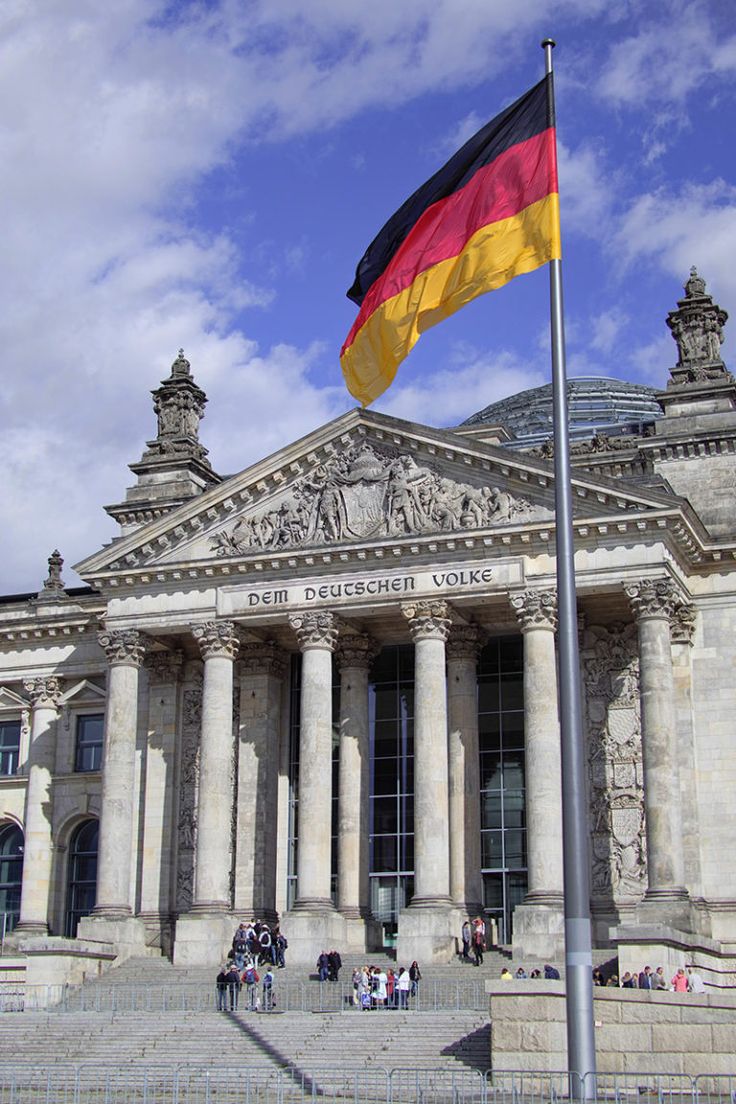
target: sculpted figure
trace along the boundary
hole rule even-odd
[[[513,500],[511,495],[502,491],[497,487],[492,488],[493,502],[492,516],[491,520],[496,523],[510,520],[513,506]]]

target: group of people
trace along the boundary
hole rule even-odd
[[[560,980],[560,974],[558,969],[554,966],[550,964],[544,964],[543,971],[538,968],[534,968],[529,973],[520,965],[513,975],[508,968],[504,967],[501,973],[501,980],[506,981],[535,980],[543,978],[547,980]]]
[[[396,970],[367,965],[356,968],[352,975],[353,991],[353,1003],[365,1011],[382,1008],[395,1009],[408,1009],[410,997],[416,997],[421,979],[421,972],[416,959],[407,970],[403,965]]]
[[[626,971],[619,980],[617,974],[612,974],[606,979],[599,967],[593,971],[594,985],[600,986],[650,990],[671,991],[683,993],[705,993],[705,986],[702,978],[693,967],[679,967],[668,984],[662,965],[655,970],[646,965],[640,973]]]
[[[238,969],[243,970],[247,960],[256,965],[269,965],[279,968],[285,968],[285,953],[289,942],[277,926],[272,931],[267,923],[253,918],[250,922],[241,922],[235,932],[228,958],[233,961]]]
[[[234,961],[230,961],[223,964],[216,980],[217,1011],[238,1011],[241,992],[245,987],[246,995],[245,1009],[249,1011],[271,1011],[275,1003],[273,992],[274,975],[271,966],[267,967],[261,980],[255,962],[251,961],[240,971]],[[262,990],[259,994],[259,985],[262,981]]]
[[[471,961],[471,953],[474,966],[480,966],[483,962],[483,955],[487,947],[487,941],[486,924],[482,917],[477,916],[472,921],[466,918],[461,929],[461,940],[462,944],[461,959],[465,961]]]

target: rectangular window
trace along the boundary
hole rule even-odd
[[[5,776],[17,774],[19,763],[20,739],[20,731],[21,725],[20,721],[0,721],[0,775]]]
[[[78,716],[76,722],[76,738],[75,771],[80,773],[101,770],[102,757],[104,714],[92,714]]]

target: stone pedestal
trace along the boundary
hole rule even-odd
[[[223,963],[232,945],[232,941],[238,922],[230,913],[202,913],[190,912],[179,917],[176,926],[173,961],[176,966],[208,966],[215,968]]]
[[[465,911],[452,906],[420,906],[412,905],[401,911],[399,918],[396,957],[397,964],[407,966],[416,959],[420,966],[448,964],[455,960],[462,924],[466,916]]]

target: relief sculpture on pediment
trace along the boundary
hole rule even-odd
[[[211,547],[219,556],[240,555],[253,550],[285,548],[479,528],[551,516],[551,511],[534,505],[497,487],[478,487],[445,477],[406,454],[388,455],[364,443],[318,466],[311,474],[295,482],[286,494],[267,510],[238,519],[235,524],[211,537]]]

